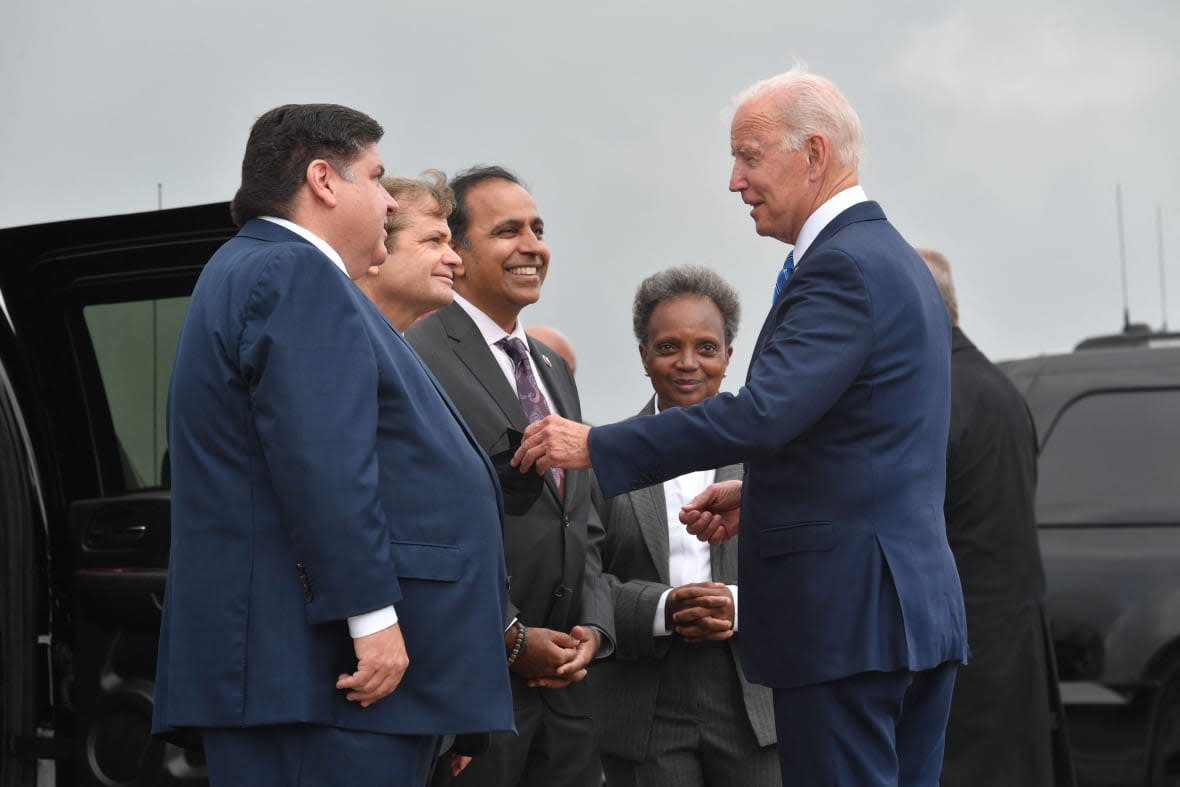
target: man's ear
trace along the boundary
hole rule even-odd
[[[813,134],[806,139],[805,148],[807,154],[809,171],[816,180],[820,179],[827,167],[830,153],[827,139],[819,134]]]
[[[305,175],[305,179],[312,197],[329,207],[335,207],[337,202],[336,183],[337,173],[327,161],[322,159],[315,159],[309,163]]]

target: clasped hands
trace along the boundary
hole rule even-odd
[[[685,584],[670,590],[665,602],[665,628],[676,633],[689,643],[725,640],[733,636],[736,612],[733,597],[728,586],[722,583],[712,581]]]
[[[537,627],[528,627],[526,644],[510,667],[511,671],[526,679],[530,687],[556,689],[581,681],[586,677],[588,665],[599,649],[599,634],[594,628],[587,626],[574,626],[568,634],[555,630]],[[511,626],[505,636],[505,647],[510,651],[516,639],[517,626]]]
[[[556,467],[568,470],[590,468],[591,460],[588,446],[589,426],[554,415],[550,415],[529,425],[511,462],[524,473],[534,466],[539,474]],[[713,545],[717,545],[737,535],[739,525],[742,482],[737,480],[713,483],[681,509],[680,518],[690,534]]]

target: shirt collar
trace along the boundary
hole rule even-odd
[[[338,268],[348,277],[348,272],[340,255],[324,240],[305,228],[286,219],[272,216],[261,216],[260,218],[283,227],[303,238],[320,250]]]
[[[867,201],[867,197],[861,185],[855,185],[835,194],[822,204],[808,217],[800,231],[792,252],[796,267],[806,253],[809,247],[828,224],[841,213],[854,205]]]
[[[492,319],[476,306],[455,292],[453,301],[460,306],[473,321],[488,345],[492,346],[505,337],[510,336],[521,340],[529,348],[528,338],[522,323],[518,315],[514,329],[510,332],[506,332]]]

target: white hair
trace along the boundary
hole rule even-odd
[[[735,96],[731,103],[735,110],[754,99],[769,95],[774,95],[784,134],[784,143],[789,150],[800,150],[812,134],[821,134],[827,139],[837,160],[845,165],[857,170],[865,157],[864,133],[858,115],[835,85],[827,79],[810,73],[800,64],[786,72],[754,83]]]

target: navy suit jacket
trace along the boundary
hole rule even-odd
[[[401,735],[511,730],[513,720],[502,633],[507,593],[501,538],[501,498],[493,469],[456,411],[415,353],[355,285],[312,244],[274,223],[254,219],[216,253],[198,279],[180,336],[169,396],[169,445],[173,478],[171,554],[159,653],[154,730],[301,722]],[[409,657],[409,667],[397,691],[366,709],[334,688],[338,674],[355,670],[356,662],[346,618],[395,603]]]
[[[946,536],[942,510],[949,411],[950,328],[946,308],[922,260],[888,222],[877,203],[865,201],[842,212],[822,232],[800,261],[779,301],[772,307],[756,344],[745,386],[736,394],[721,394],[694,406],[590,430],[589,446],[603,494],[610,496],[695,470],[745,461],[739,556],[742,632],[739,646],[748,679],[778,688],[820,683],[868,671],[923,670],[968,655],[962,592]]]

